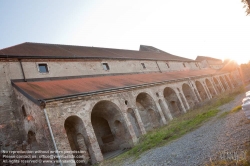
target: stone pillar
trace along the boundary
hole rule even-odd
[[[194,94],[195,99],[193,100],[196,100],[197,103],[199,103],[199,96],[197,96],[197,95],[194,88],[193,87],[189,85],[191,89],[193,94]]]
[[[231,79],[233,77],[229,78],[231,77],[227,77],[229,81],[229,82],[231,85],[232,89],[236,88],[235,87]]]
[[[198,102],[202,101],[201,97],[197,89],[196,90],[196,85],[194,84],[190,81],[191,86],[189,86],[193,89],[194,93],[198,100]],[[195,86],[192,86],[193,85]]]
[[[217,96],[218,94],[216,87],[215,89],[216,86],[213,79],[210,79],[210,81],[216,94]]]
[[[203,86],[207,95],[209,99],[212,99],[212,96],[205,82],[203,80],[202,82]]]
[[[133,144],[136,144],[137,142],[137,137],[135,133],[132,125],[128,117],[128,113],[126,112],[127,113],[122,113],[123,115],[125,124],[131,137]]]
[[[88,140],[87,142],[89,143],[89,153],[91,157],[92,162],[95,163],[99,163],[97,162],[103,161],[103,156],[98,142],[96,136],[91,122],[89,118],[89,120],[85,119],[84,121],[83,119],[83,124],[85,129]]]
[[[180,92],[183,97],[184,101],[182,102],[185,102],[188,108],[189,110],[190,108],[190,106],[188,102],[187,101],[186,97],[181,89],[181,92]]]
[[[230,90],[230,87],[228,83],[225,78],[225,75],[222,77],[227,87],[226,91],[227,90]]]
[[[139,112],[137,108],[133,108],[137,122],[138,122],[142,135],[146,134],[146,129],[145,131],[144,125],[141,119]]]
[[[161,99],[163,104],[166,110],[165,111],[166,114],[169,120],[172,120],[173,118],[170,111],[168,106],[166,102],[164,97],[162,98]]]
[[[182,108],[185,114],[187,112],[181,99],[179,95],[180,94],[175,92],[181,104]]]
[[[217,81],[218,81],[220,86],[221,86],[222,91],[225,92],[225,89],[219,77],[218,77]]]
[[[63,123],[62,124],[54,123],[52,119],[54,118],[49,118],[53,134],[57,148],[58,151],[72,151],[71,147],[70,146],[69,141],[67,137],[66,131],[65,131]],[[71,158],[67,159],[70,160],[71,163],[62,163],[63,166],[66,166],[75,165],[75,160]],[[91,160],[96,163],[96,159],[91,156]],[[100,161],[103,161],[102,154],[101,155]],[[62,161],[61,155],[59,152],[59,156]],[[71,155],[73,155],[72,152]],[[91,155],[90,153],[89,155]]]
[[[155,101],[158,111],[160,115],[162,121],[164,125],[167,124],[166,120],[163,113],[161,108],[158,102],[156,101]]]

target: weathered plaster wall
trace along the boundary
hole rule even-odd
[[[104,74],[127,73],[139,73],[152,72],[169,71],[192,70],[198,70],[199,68],[198,63],[194,62],[187,62],[167,61],[169,62],[161,61],[148,61],[116,60],[79,60],[75,61],[67,60],[22,60],[22,63],[26,79],[37,78],[59,77],[72,76],[94,75],[101,74],[106,75]],[[17,62],[8,62],[9,78],[14,79],[22,79],[23,77],[21,70],[20,64],[17,60]],[[48,65],[49,73],[40,73],[38,69],[38,63],[45,63]],[[102,64],[103,63],[108,63],[110,70],[104,70]],[[146,68],[144,69],[141,63],[144,63]],[[165,64],[168,63],[169,67]]]
[[[22,142],[22,138],[20,135],[20,131],[22,131],[22,128],[20,127],[20,123],[18,115],[16,111],[17,110],[16,101],[16,97],[14,94],[10,79],[11,79],[11,72],[12,68],[11,68],[14,62],[8,62],[8,63],[0,61],[0,116],[0,131],[1,129],[0,136],[0,146],[7,150],[11,150],[18,147]],[[16,69],[16,73],[18,73],[18,69]]]
[[[28,99],[15,89],[14,88],[14,92],[17,98],[16,100],[17,102],[17,107],[16,112],[19,118],[18,118],[21,123],[19,124],[23,125],[18,128],[23,129],[20,134],[22,134],[22,141],[28,143],[27,149],[28,148],[34,150],[52,150],[54,149],[48,127],[45,117],[43,109],[39,106]],[[29,140],[28,135],[29,130],[35,133],[36,142],[35,143],[34,141],[32,145],[29,145],[28,140]]]

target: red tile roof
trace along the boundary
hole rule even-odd
[[[195,61],[190,59],[173,55],[165,52],[161,52],[157,53],[158,52],[140,51],[129,50],[117,49],[106,48],[90,47],[81,46],[63,45],[52,44],[30,43],[23,43],[18,45],[7,48],[0,50],[0,57],[4,58],[17,56],[30,57],[40,57],[47,58],[45,57],[64,58],[96,58],[121,59],[125,59],[148,60],[172,60],[191,61]]]
[[[80,94],[99,91],[108,90],[115,88],[121,88],[134,86],[138,86],[143,84],[147,84],[160,82],[173,80],[191,77],[195,76],[199,76],[211,74],[214,74],[218,71],[211,69],[206,69],[202,70],[184,71],[173,72],[155,73],[137,74],[125,75],[103,76],[93,77],[72,79],[64,80],[42,81],[32,82],[13,82],[14,86],[19,90],[27,94],[36,100],[43,99],[48,99],[60,97]]]
[[[222,60],[220,59],[210,57],[204,56],[198,56],[197,55],[196,60],[200,61],[205,60],[210,60],[217,61],[221,63],[222,63]]]

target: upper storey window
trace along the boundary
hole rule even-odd
[[[183,66],[186,67],[185,63],[183,63]]]
[[[141,63],[141,64],[144,70],[145,68],[146,70],[146,67],[144,63]]]
[[[38,64],[39,72],[42,73],[48,73],[49,72],[48,67],[49,66],[45,63],[40,63],[42,64]]]
[[[110,69],[108,63],[102,63],[102,66],[105,71],[111,70]]]

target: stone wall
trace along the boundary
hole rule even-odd
[[[179,110],[181,110],[180,115],[186,112],[196,104],[202,100],[197,87],[195,85],[196,81],[200,83],[208,100],[216,96],[214,94],[218,95],[214,82],[212,78],[228,76],[228,74],[211,77],[203,77],[188,79],[184,79],[178,82],[170,82],[162,85],[145,87],[106,94],[74,98],[57,101],[52,101],[47,103],[46,107],[57,146],[60,151],[66,150],[83,149],[86,163],[89,162],[94,163],[102,161],[107,152],[129,148],[133,146],[137,143],[140,136],[153,129],[166,124],[175,117],[175,112],[173,106],[171,105],[171,101],[175,101]],[[64,125],[72,123],[74,133],[68,133]],[[82,135],[83,139],[80,139],[82,143],[78,143],[77,138],[78,133]],[[79,121],[81,122],[76,124],[71,120],[68,119],[76,119],[73,121]],[[171,93],[166,93],[167,89],[171,89]],[[206,85],[209,80],[212,85]],[[226,90],[231,90],[235,87],[230,87]],[[82,130],[78,130],[80,124]],[[72,141],[71,137],[75,138],[75,141]],[[188,92],[184,87],[188,87]],[[221,83],[217,86],[222,86]],[[78,144],[84,144],[81,146]]]

